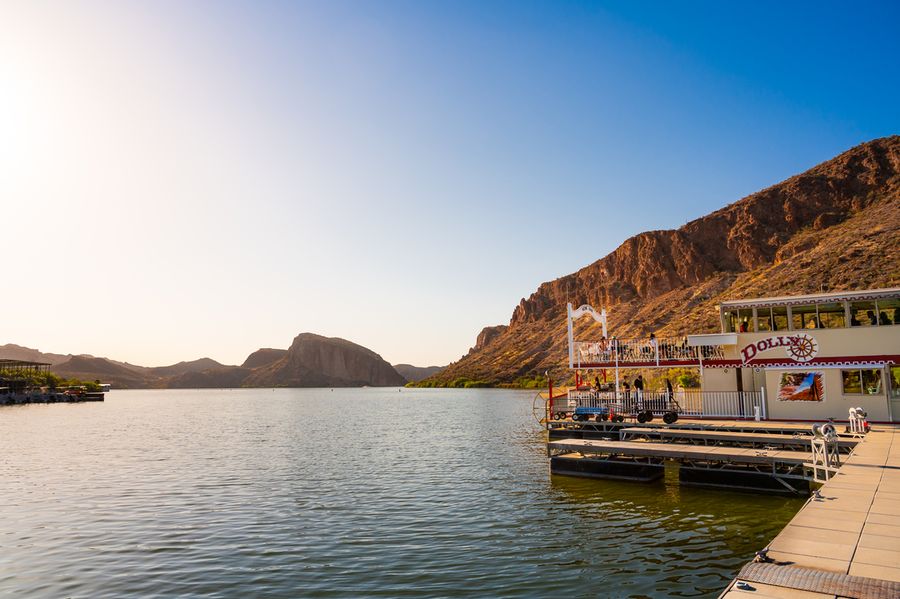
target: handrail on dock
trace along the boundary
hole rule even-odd
[[[766,419],[767,415],[764,391],[709,391],[679,390],[670,394],[666,392],[648,392],[638,393],[634,391],[630,393],[580,390],[570,390],[567,395],[568,403],[564,404],[559,400],[555,400],[554,412],[572,412],[577,408],[594,408],[609,407],[616,413],[628,414],[649,410],[658,415],[674,408],[682,417],[702,417],[750,419],[755,418]]]

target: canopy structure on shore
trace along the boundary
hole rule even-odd
[[[51,364],[47,363],[8,359],[0,359],[0,387],[5,388],[7,392],[20,392],[27,384],[28,379],[35,376],[44,374],[48,372]]]
[[[36,362],[8,359],[0,359],[0,378],[20,378],[42,373],[48,372],[51,365],[50,363]]]

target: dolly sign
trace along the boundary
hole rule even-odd
[[[784,347],[788,356],[797,362],[807,362],[813,359],[818,353],[818,344],[814,337],[805,333],[799,333],[794,335],[774,336],[757,341],[746,346],[741,349],[742,361],[746,363],[752,360],[758,353],[780,347]]]

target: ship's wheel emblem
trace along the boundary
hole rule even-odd
[[[795,335],[791,336],[791,343],[786,350],[788,355],[795,360],[801,362],[807,362],[813,359],[818,354],[818,344],[815,338],[805,333],[800,333]]]

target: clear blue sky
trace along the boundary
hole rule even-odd
[[[0,305],[5,316],[1,340],[58,352],[86,352],[153,366],[205,356],[235,364],[260,346],[286,347],[301,330],[344,337],[374,349],[390,361],[442,365],[463,355],[483,326],[507,322],[516,303],[540,284],[591,263],[640,230],[674,228],[868,140],[900,132],[900,10],[896,2],[624,2],[585,3],[471,2],[22,2],[0,6],[0,198],[9,263]]]

